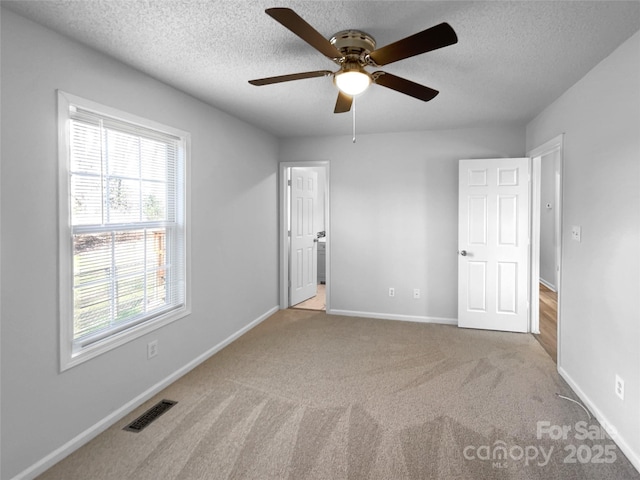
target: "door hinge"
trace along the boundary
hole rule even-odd
[[[291,180],[287,180],[287,185],[290,186],[292,185]]]
[[[291,232],[292,231],[288,230],[287,235],[289,237],[291,237]]]

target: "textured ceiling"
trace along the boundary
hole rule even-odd
[[[527,122],[640,28],[640,1],[487,1],[463,2],[347,1],[343,2],[150,0],[30,1],[1,1],[7,8],[127,63],[216,107],[279,136],[351,134],[352,114],[332,114],[337,94],[330,78],[317,78],[260,87],[248,85],[249,79],[315,70],[337,70],[335,65],[263,12],[268,7],[291,7],[326,38],[341,30],[356,28],[370,33],[381,47],[446,20],[454,28],[460,40],[457,44],[382,67],[387,71],[441,91],[433,101],[425,103],[376,85],[357,99],[357,130],[361,133],[457,128]]]

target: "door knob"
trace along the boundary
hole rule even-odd
[[[467,256],[467,252],[466,250],[462,250],[458,252],[460,253],[459,254],[462,256]]]
[[[319,241],[318,238],[314,238],[313,241],[315,243],[317,243]]]

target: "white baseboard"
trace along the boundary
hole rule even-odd
[[[342,315],[347,316],[371,318],[389,320],[394,320],[411,322],[444,324],[458,326],[458,318],[435,317],[425,316],[418,316],[395,314],[357,311],[330,309],[326,314]]]
[[[594,415],[607,432],[607,426],[613,425],[602,412],[580,388],[567,372],[562,367],[558,367],[558,372],[578,396],[585,405]],[[635,452],[626,441],[624,437],[617,431],[615,435],[611,435],[612,439],[628,459],[637,471],[640,472],[640,452]]]
[[[557,292],[556,286],[540,277],[539,280],[539,282],[554,292]]]
[[[278,311],[280,306],[275,306],[250,323],[191,361],[128,402],[109,415],[46,456],[14,477],[12,480],[31,480],[39,475],[116,423],[139,406],[206,360],[244,334]]]

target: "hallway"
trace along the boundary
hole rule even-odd
[[[534,334],[535,337],[551,357],[557,364],[557,294],[544,285],[540,283],[540,289],[539,312],[540,310],[539,322],[540,334]]]

